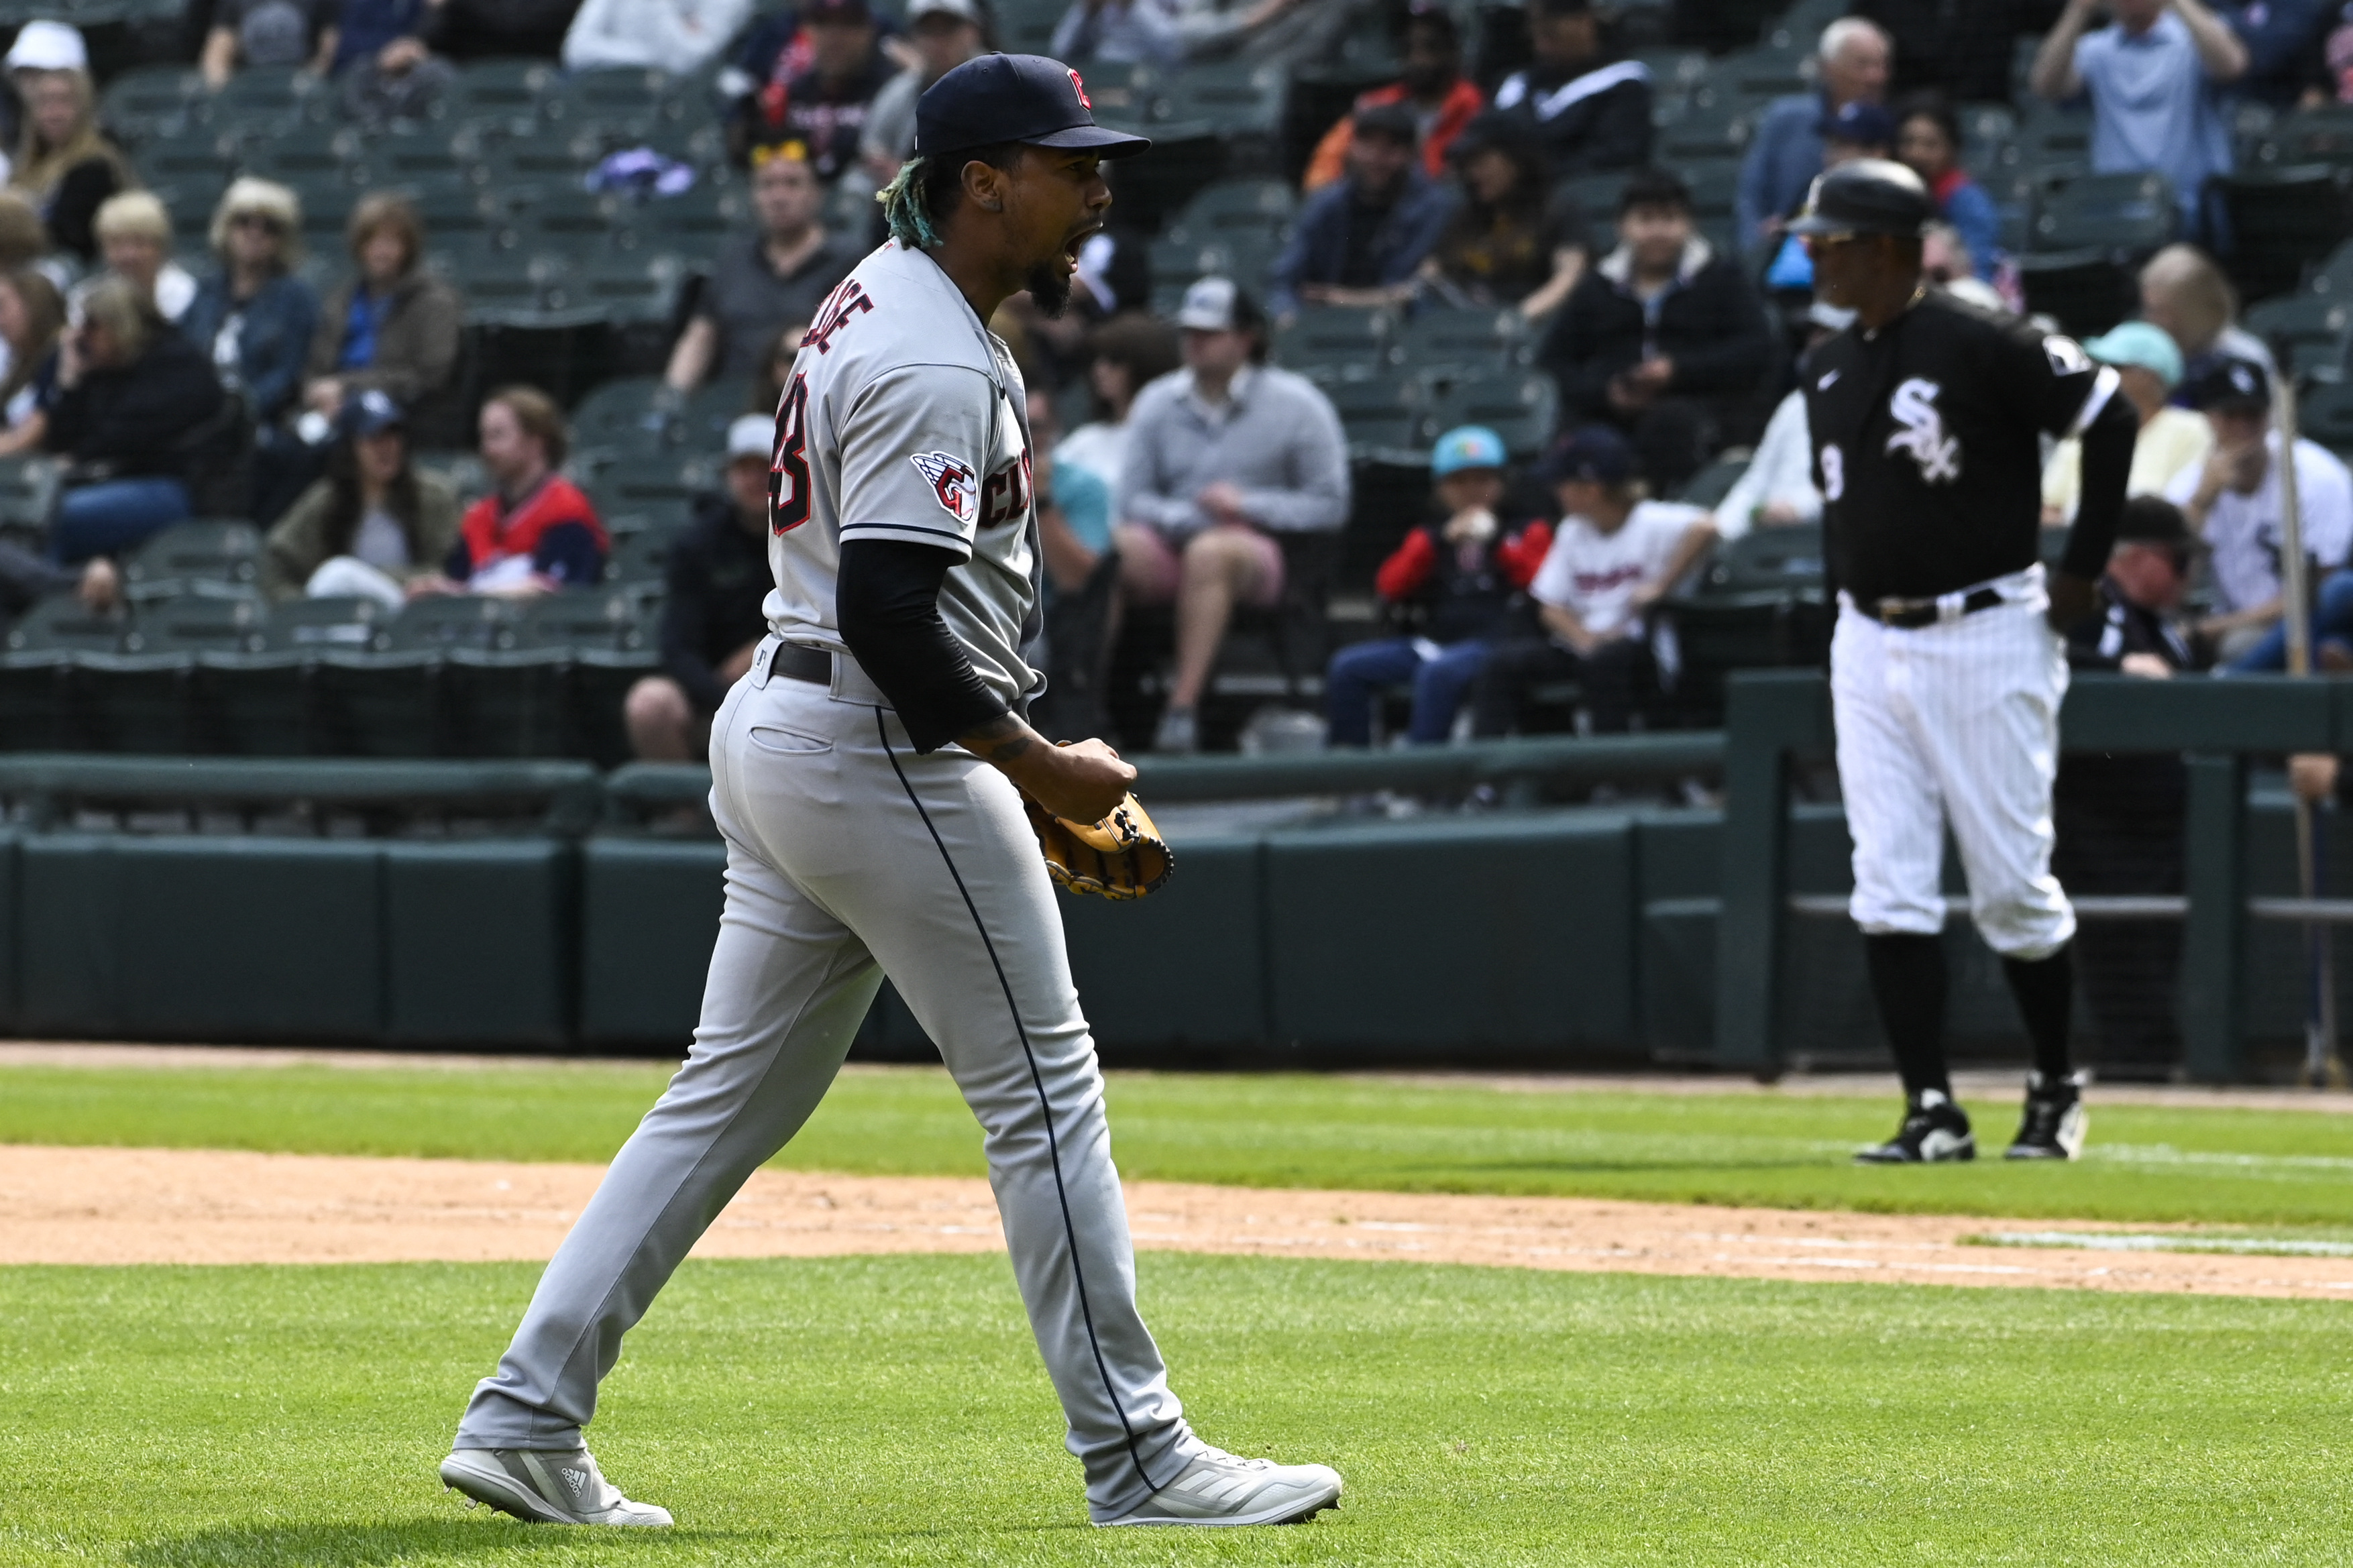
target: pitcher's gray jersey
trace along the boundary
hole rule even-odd
[[[1019,656],[1039,601],[1024,390],[1010,352],[981,323],[957,288],[928,256],[889,241],[868,256],[826,300],[812,322],[778,407],[771,482],[769,559],[776,584],[763,608],[773,629],[786,640],[849,652],[839,632],[836,605],[840,544],[848,539],[902,541],[946,548],[964,559],[944,580],[937,606],[982,679],[1013,705],[1042,679]]]

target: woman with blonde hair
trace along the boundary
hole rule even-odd
[[[28,198],[40,213],[52,244],[90,262],[98,254],[92,220],[104,201],[134,184],[122,153],[98,130],[94,89],[88,72],[79,68],[19,68],[13,75],[24,109],[22,132],[7,184]]]
[[[2238,296],[2216,263],[2203,251],[2191,244],[2177,243],[2158,250],[2144,266],[2139,276],[2142,318],[2164,331],[2179,348],[2184,363],[2179,387],[2196,386],[2217,364],[2229,359],[2261,363],[2267,372],[2276,368],[2263,341],[2237,325]]]
[[[92,226],[108,273],[126,279],[146,291],[166,321],[177,322],[185,316],[197,291],[196,280],[172,258],[174,234],[169,213],[158,197],[145,190],[132,190],[114,195],[100,206]]]
[[[180,327],[192,342],[209,357],[225,388],[242,397],[258,427],[272,426],[296,402],[318,315],[318,300],[310,285],[293,271],[301,259],[301,211],[296,193],[281,184],[248,176],[237,179],[223,195],[213,217],[209,238],[220,266],[201,283]]]
[[[0,383],[0,458],[40,448],[47,424],[44,405],[58,378],[59,339],[68,315],[62,294],[44,274],[26,267],[0,272],[0,341],[7,350],[7,369]]]

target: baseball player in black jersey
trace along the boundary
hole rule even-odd
[[[1906,1114],[1895,1137],[1856,1156],[1872,1163],[1973,1159],[1971,1124],[1952,1096],[1942,1039],[1946,1002],[1941,869],[1947,826],[1960,851],[1974,924],[2001,959],[2034,1050],[2023,1120],[2010,1158],[2071,1158],[2081,1150],[2086,1121],[2069,1054],[2073,911],[2050,868],[2058,714],[2068,669],[2059,633],[2086,612],[2120,517],[2137,423],[2112,370],[2094,363],[2075,342],[1924,287],[1920,234],[1935,210],[1922,181],[1901,163],[1862,159],[1820,175],[1795,230],[1808,239],[1821,300],[1856,313],[1854,325],[1814,349],[1803,376],[1831,574],[1840,609],[1831,658],[1839,772],[1854,847],[1852,914],[1865,934],[1872,988],[1907,1092]],[[2059,569],[2048,575],[2039,558],[2039,435],[2082,437],[2082,502]]]

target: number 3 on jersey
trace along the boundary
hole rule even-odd
[[[806,452],[806,417],[807,390],[805,378],[797,373],[778,405],[769,490],[771,531],[780,536],[807,521],[810,512],[809,474]]]

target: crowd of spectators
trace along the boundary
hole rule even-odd
[[[1276,336],[1315,311],[1507,311],[1557,398],[1559,440],[1535,462],[1477,424],[1437,441],[1427,511],[1376,574],[1377,636],[1343,648],[1326,672],[1331,739],[1365,744],[1384,727],[1383,694],[1408,687],[1414,741],[1537,723],[1530,696],[1570,682],[1595,729],[1662,721],[1676,667],[1668,604],[1717,542],[1820,517],[1802,399],[1790,390],[1809,342],[1846,324],[1810,299],[1810,260],[1783,231],[1821,171],[1852,156],[1897,156],[1921,174],[1944,221],[1927,240],[1930,277],[1988,309],[2021,309],[2017,273],[1957,105],[2011,97],[2011,36],[2042,32],[2016,113],[2084,110],[2092,169],[2162,173],[2180,205],[2178,242],[2139,260],[2140,319],[2088,341],[2143,420],[2133,492],[2177,503],[2211,613],[2180,627],[2198,660],[2253,668],[2277,660],[2279,453],[2251,435],[2247,379],[2276,373],[2212,257],[2232,242],[2208,182],[2231,167],[2232,104],[2337,101],[2353,50],[2314,0],[2211,5],[2194,0],[1989,0],[1978,26],[1931,0],[1863,0],[1811,42],[1809,89],[1767,104],[1710,200],[1660,157],[1666,90],[1591,0],[1528,0],[1524,53],[1470,58],[1462,10],[1419,0],[1395,14],[1352,0],[1071,0],[1052,47],[1076,63],[1303,65],[1368,32],[1393,32],[1398,69],[1298,144],[1298,207],[1265,270],[1154,290],[1145,234],[1117,226],[1087,243],[1069,313],[1051,320],[1018,298],[997,320],[1030,379],[1058,723],[1103,723],[1114,647],[1145,632],[1167,639],[1151,740],[1169,751],[1200,744],[1203,703],[1235,626],[1320,612],[1355,494],[1348,435],[1325,384],[1277,363]],[[355,204],[336,258],[309,262],[299,193],[246,174],[218,198],[201,263],[175,245],[195,215],[171,210],[100,126],[87,47],[69,26],[25,26],[5,57],[13,139],[0,205],[0,455],[48,451],[67,464],[41,582],[71,588],[178,518],[237,512],[271,529],[262,582],[270,596],[543,593],[597,583],[613,545],[588,490],[565,472],[568,438],[559,406],[527,384],[474,395],[459,382],[468,302],[433,265],[417,206],[386,191]],[[774,407],[810,317],[878,237],[862,202],[913,150],[913,101],[938,75],[1002,41],[987,0],[807,0],[790,10],[726,0],[198,0],[196,67],[213,89],[252,69],[300,69],[332,82],[363,125],[420,113],[466,60],[520,52],[571,68],[704,73],[753,222],[707,258],[658,363],[670,397],[741,395],[744,416],[710,456],[726,479],[676,521],[659,638],[664,668],[630,693],[625,718],[641,755],[692,756],[757,625],[756,430]],[[2336,543],[2342,465],[2308,442],[2295,451],[2316,563],[2337,568],[2353,550],[2353,499]],[[490,491],[466,507],[417,452],[470,447]],[[2323,657],[2353,665],[2353,576],[2325,600]],[[2046,522],[2073,517],[2076,455],[2062,444],[2043,478]],[[1673,500],[1727,454],[1748,459],[1718,502]],[[0,598],[37,574],[0,562]]]

